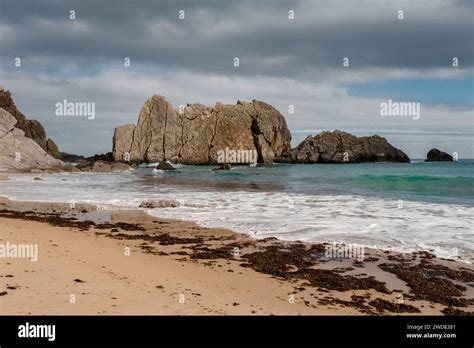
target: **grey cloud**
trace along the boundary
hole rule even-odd
[[[375,0],[346,2],[332,1],[139,1],[135,2],[125,1],[45,1],[41,2],[9,1],[3,3],[1,24],[8,29],[0,38],[2,49],[0,56],[4,66],[11,66],[12,56],[41,57],[48,60],[48,70],[64,61],[84,69],[99,64],[116,64],[126,57],[132,57],[134,64],[157,64],[164,68],[182,69],[199,72],[213,71],[213,73],[284,76],[298,76],[302,78],[315,78],[320,69],[340,69],[342,57],[349,57],[354,68],[410,68],[423,70],[448,66],[453,56],[459,57],[464,67],[473,65],[472,34],[473,5],[468,2],[452,1],[425,3],[425,7],[405,1],[380,2]],[[70,9],[77,10],[77,21],[68,21],[67,16]],[[396,18],[398,8],[404,8],[406,19],[400,22]],[[186,9],[186,19],[180,22],[177,17],[179,9]],[[242,61],[237,73],[232,64],[236,55]],[[296,11],[295,20],[291,21],[287,18],[288,8]]]

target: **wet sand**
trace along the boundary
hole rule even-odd
[[[97,211],[93,206],[78,204],[72,209],[68,204],[21,202],[0,198],[0,244],[38,244],[38,260],[33,262],[25,258],[0,258],[0,306],[2,314],[88,314],[219,315],[227,314],[270,315],[345,315],[450,314],[461,315],[474,312],[474,266],[460,262],[438,259],[428,253],[402,254],[365,248],[364,260],[360,261],[354,258],[328,258],[325,253],[326,245],[282,242],[273,238],[259,240],[224,229],[202,228],[191,222],[160,219],[149,216],[140,210],[124,211]]]

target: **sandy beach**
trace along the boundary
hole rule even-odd
[[[0,286],[0,306],[2,314],[67,314],[234,315],[292,315],[465,314],[474,311],[473,265],[435,258],[428,253],[404,254],[365,249],[364,260],[325,257],[325,246],[321,244],[288,243],[272,238],[258,240],[228,230],[202,228],[191,222],[159,219],[149,216],[140,210],[118,211],[98,211],[92,206],[78,204],[73,210],[68,204],[21,202],[1,198],[0,203],[0,244],[38,245],[37,262],[24,258],[1,257]]]

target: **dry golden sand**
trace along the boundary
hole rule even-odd
[[[338,300],[351,301],[351,295],[364,296],[371,300],[379,298],[395,303],[398,292],[382,293],[373,289],[338,291],[309,286],[303,281],[283,279],[259,272],[249,267],[242,267],[243,258],[193,259],[189,245],[177,243],[162,244],[138,239],[117,239],[117,233],[136,235],[144,232],[92,228],[88,230],[81,230],[77,227],[61,227],[42,222],[13,218],[0,217],[0,243],[38,244],[39,258],[36,263],[26,259],[0,258],[0,306],[2,314],[134,314],[195,315],[248,314],[265,315],[300,314],[305,315],[362,314],[356,307],[333,303],[321,304],[321,300],[328,297]],[[232,242],[250,246],[241,250],[242,254],[251,252],[255,241],[246,236],[222,229],[203,229],[190,222],[155,219],[140,211],[95,212],[89,207],[76,207],[75,217],[115,222],[138,223],[144,227],[146,234],[160,235],[164,233],[181,238],[203,237],[206,246],[217,247]],[[387,288],[408,293],[410,289],[392,273],[382,271],[377,265],[388,256],[383,251],[370,250],[369,255],[382,259],[377,262],[365,262],[359,267],[351,267],[353,260],[341,260],[322,263],[317,267],[327,269],[348,268],[344,275],[352,274],[358,276],[370,275],[386,283]],[[12,211],[58,212],[67,209],[65,205],[45,203],[11,202],[7,199],[0,199],[0,208]],[[417,300],[405,300],[405,303],[418,308],[422,314],[440,314],[445,305]],[[471,286],[465,296],[473,297]],[[71,295],[75,296],[75,303],[70,303]],[[472,307],[462,309],[472,311]],[[458,262],[445,262],[451,265]],[[270,241],[266,243],[281,243]]]

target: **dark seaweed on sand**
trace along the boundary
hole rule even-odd
[[[0,212],[0,217],[18,219],[47,223],[53,226],[64,227],[77,228],[81,230],[88,230],[91,228],[102,229],[119,228],[126,231],[145,231],[144,227],[139,224],[121,222],[113,223],[96,223],[90,220],[78,221],[73,217],[65,217],[58,213],[45,213],[29,211],[25,211],[25,212],[2,209]]]
[[[358,277],[350,275],[343,275],[337,270],[329,270],[312,268],[317,260],[321,259],[325,249],[323,245],[319,244],[313,245],[309,248],[303,244],[293,244],[287,247],[283,247],[279,245],[271,245],[264,250],[241,256],[248,261],[241,266],[252,268],[259,272],[272,275],[283,279],[306,280],[310,286],[326,288],[332,290],[342,291],[368,289],[373,289],[385,293],[390,293],[383,282],[378,281],[373,277]]]
[[[427,259],[422,259],[420,263],[414,264],[405,262],[389,264],[385,263],[378,266],[383,270],[395,274],[400,279],[406,282],[407,286],[411,288],[411,292],[415,299],[425,300],[446,305],[446,306],[465,307],[469,305],[474,304],[474,300],[462,297],[467,288],[452,281],[472,282],[474,279],[474,272],[466,269],[454,270],[442,265],[434,264]]]

